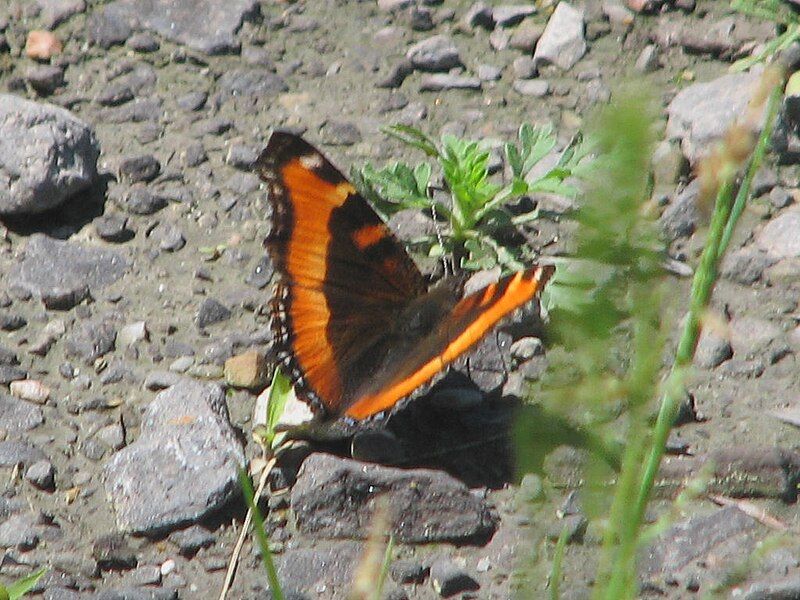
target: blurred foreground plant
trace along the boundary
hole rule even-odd
[[[32,590],[41,577],[46,573],[47,569],[42,568],[29,575],[7,586],[0,585],[0,600],[17,600],[24,597],[28,592]]]
[[[794,43],[800,41],[800,15],[790,2],[783,0],[731,0],[731,8],[744,14],[771,21],[784,29],[775,38],[764,44],[757,53],[740,59],[733,63],[730,70],[743,72],[759,62],[766,62],[772,57],[787,49]]]
[[[655,113],[640,94],[623,95],[602,112],[595,133],[599,155],[594,175],[589,177],[585,198],[575,216],[578,225],[572,257],[562,261],[542,301],[551,308],[552,328],[564,350],[550,352],[551,367],[535,397],[551,411],[569,413],[572,420],[601,439],[622,436],[625,446],[618,475],[594,451],[588,454],[582,497],[586,515],[604,520],[603,544],[594,584],[593,597],[614,600],[636,597],[638,591],[636,557],[646,535],[644,513],[684,389],[683,385],[697,343],[701,320],[717,277],[717,267],[750,192],[751,180],[762,159],[780,97],[781,74],[769,69],[742,123],[732,127],[724,142],[700,167],[701,191],[714,205],[705,247],[693,281],[687,315],[671,373],[663,385],[659,383],[665,336],[669,326],[664,314],[665,283],[661,264],[663,252],[649,203],[649,172]],[[522,468],[541,465],[541,431],[523,415],[516,424]],[[563,543],[556,553],[550,585],[557,591]],[[664,394],[655,427],[650,426],[653,402],[660,392]],[[766,106],[767,119],[760,136],[756,136]]]

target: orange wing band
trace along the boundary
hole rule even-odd
[[[495,325],[504,317],[533,298],[542,288],[554,271],[553,266],[539,266],[532,269],[519,272],[464,298],[457,304],[445,322],[457,322],[471,312],[476,313],[460,331],[456,331],[441,353],[425,363],[414,372],[392,383],[383,391],[360,399],[346,410],[346,415],[356,419],[364,419],[389,408],[427,382],[476,343]]]

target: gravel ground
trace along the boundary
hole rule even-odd
[[[775,26],[730,11],[726,2],[640,0],[560,3],[554,12],[526,3],[377,0],[324,2],[236,0],[9,0],[0,7],[0,494],[0,581],[11,581],[42,565],[49,570],[35,590],[46,598],[216,598],[243,518],[235,467],[258,453],[250,437],[255,391],[223,387],[224,361],[256,349],[268,358],[271,344],[267,306],[272,271],[261,246],[271,218],[264,188],[250,168],[273,127],[300,131],[341,167],[417,158],[378,131],[381,125],[402,122],[428,131],[498,141],[511,140],[522,121],[553,125],[563,147],[582,127],[585,118],[625,80],[643,81],[663,106],[664,128],[654,161],[656,197],[676,272],[690,273],[702,246],[705,218],[691,168],[743,110],[759,73],[730,74],[729,65],[775,37]],[[548,562],[562,526],[571,527],[562,591],[567,598],[588,598],[601,534],[596,524],[587,521],[569,483],[581,454],[559,448],[547,460],[547,477],[514,481],[507,439],[486,441],[485,431],[506,431],[513,402],[468,393],[456,377],[439,397],[411,403],[381,431],[364,432],[349,444],[300,444],[281,462],[270,484],[277,492],[264,505],[281,577],[297,598],[345,598],[364,550],[363,539],[375,509],[374,488],[404,517],[393,525],[397,543],[386,598],[509,598],[521,584],[517,568],[536,555],[536,566],[528,568],[534,597],[545,597]],[[658,542],[642,555],[643,595],[684,598],[707,593],[762,550],[735,585],[741,598],[782,598],[800,595],[800,549],[792,537],[763,550],[776,531],[767,514],[795,529],[800,381],[797,368],[800,262],[796,120],[789,109],[784,120],[781,165],[772,162],[756,178],[757,199],[744,213],[712,302],[718,327],[703,335],[691,384],[693,414],[673,435],[665,480],[684,480],[710,458],[719,466],[718,493],[745,498],[761,517],[702,499],[686,503]],[[484,391],[504,384],[500,347],[512,344],[519,367],[503,389],[519,390],[520,373],[535,379],[547,363],[536,337],[501,333],[480,346],[469,375]],[[257,552],[248,540],[229,598],[269,597]],[[569,224],[543,220],[531,233],[531,242],[553,254],[569,242]],[[548,208],[564,211],[564,202],[547,197]],[[674,277],[677,289],[689,287],[686,275]],[[659,499],[652,516],[669,507]]]

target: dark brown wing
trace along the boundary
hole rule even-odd
[[[426,286],[423,277],[404,249],[385,224],[340,172],[316,149],[296,135],[275,131],[257,161],[256,170],[269,186],[269,197],[273,207],[273,229],[266,243],[280,279],[273,305],[273,321],[279,352],[285,359],[299,392],[329,416],[340,416],[352,400],[351,390],[365,384],[357,378],[368,377],[369,350],[386,335],[396,317],[411,300],[425,292]],[[357,363],[361,366],[355,374],[350,367]]]
[[[357,390],[351,403],[345,412],[347,416],[357,419],[363,419],[390,408],[421,385],[425,384],[476,343],[504,317],[537,295],[554,272],[553,266],[545,265],[518,272],[463,298],[438,323],[427,335],[423,337],[402,357],[395,356],[391,362],[387,363]]]

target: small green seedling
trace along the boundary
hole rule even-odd
[[[517,142],[504,144],[505,158],[510,170],[510,181],[503,185],[496,183],[490,175],[491,152],[484,143],[465,140],[449,135],[443,136],[439,144],[416,128],[400,125],[385,128],[384,132],[435,159],[442,175],[446,195],[433,194],[433,167],[426,162],[413,167],[399,161],[377,170],[370,164],[352,171],[352,180],[385,218],[402,209],[420,209],[446,221],[447,227],[434,236],[427,236],[411,243],[422,247],[430,257],[452,255],[457,267],[473,270],[502,266],[506,270],[518,270],[533,257],[514,234],[515,229],[539,217],[539,210],[516,213],[511,210],[511,203],[523,196],[539,192],[552,193],[574,198],[578,190],[564,181],[578,173],[579,165],[588,153],[588,147],[578,138],[561,153],[555,165],[537,177],[530,176],[533,170],[556,147],[556,138],[551,128],[524,124],[519,129]]]

